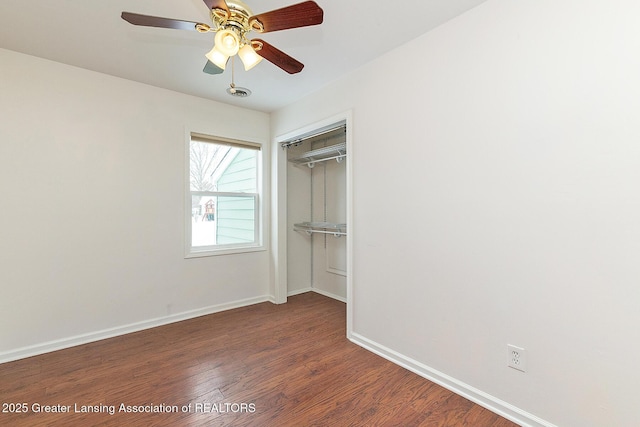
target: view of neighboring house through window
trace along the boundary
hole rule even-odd
[[[201,135],[192,134],[189,149],[189,164],[190,198],[190,217],[187,221],[188,254],[194,256],[227,252],[236,252],[260,246],[259,222],[259,168],[260,146],[256,144],[223,140]]]

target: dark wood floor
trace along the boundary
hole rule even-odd
[[[0,400],[3,406],[0,416],[0,425],[15,426],[273,426],[488,426],[511,427],[515,424],[357,346],[345,339],[345,304],[313,293],[294,296],[284,306],[265,303],[211,315],[30,358],[0,365]],[[66,413],[46,412],[66,409]]]

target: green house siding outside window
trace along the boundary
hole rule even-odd
[[[227,244],[250,243],[254,242],[256,225],[255,218],[256,205],[254,196],[248,197],[238,196],[234,197],[218,197],[217,204],[218,219],[217,226],[217,244]],[[256,177],[257,165],[257,151],[237,149],[230,164],[224,171],[217,182],[219,191],[224,192],[257,194],[257,181]]]

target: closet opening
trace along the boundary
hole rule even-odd
[[[286,153],[286,177],[287,223],[286,227],[287,265],[286,276],[287,296],[313,291],[344,302],[348,302],[348,246],[349,236],[348,179],[347,120],[343,119],[288,138],[279,144]]]

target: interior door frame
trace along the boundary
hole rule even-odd
[[[274,302],[278,304],[287,302],[287,262],[287,158],[281,147],[282,142],[295,139],[301,136],[337,123],[345,122],[346,126],[346,204],[347,234],[346,238],[347,254],[346,294],[347,306],[347,337],[351,338],[352,330],[353,286],[353,244],[354,238],[353,215],[353,143],[352,132],[353,126],[352,111],[348,110],[329,117],[309,124],[276,137],[272,149],[272,156],[274,168],[272,172],[272,183],[274,187],[272,191],[272,239],[271,248],[274,253]]]

